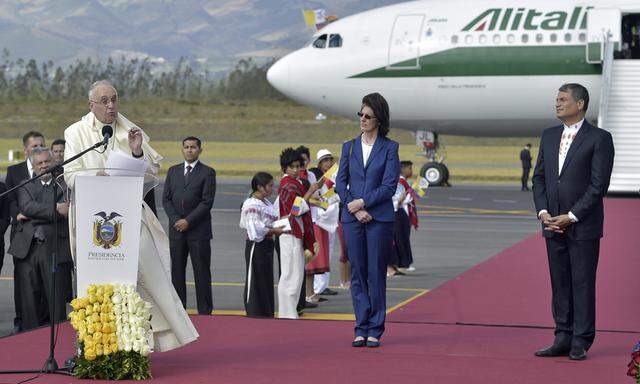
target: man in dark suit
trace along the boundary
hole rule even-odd
[[[64,200],[62,190],[57,190],[55,210],[54,210],[53,181],[49,175],[30,183],[17,190],[17,205],[20,212],[16,229],[9,250],[16,260],[15,271],[21,293],[21,303],[22,329],[27,330],[43,325],[49,317],[49,306],[52,302],[56,311],[55,322],[64,321],[66,317],[65,305],[72,297],[71,273],[73,265],[69,243],[67,218],[69,206]],[[36,175],[40,175],[54,163],[50,150],[43,148],[37,148],[32,151],[30,159]],[[55,272],[56,285],[54,301],[51,288],[52,278],[51,254],[55,236],[58,236],[57,256]],[[58,234],[54,229],[54,214],[56,210],[58,214]]]
[[[34,149],[45,146],[45,138],[41,133],[34,131],[29,131],[23,137],[23,142],[24,152],[26,160],[20,163],[11,166],[7,168],[7,175],[5,181],[8,190],[18,185],[24,180],[32,177],[34,173],[29,157]],[[21,322],[20,307],[22,300],[20,296],[20,291],[19,276],[14,274],[14,303],[16,316],[14,319],[14,333],[21,331]],[[10,194],[8,199],[9,213],[11,217],[11,227],[10,238],[13,239],[18,223],[17,217],[20,213],[18,209],[16,192]],[[14,257],[14,266],[17,260]]]
[[[213,308],[211,282],[211,254],[210,241],[212,237],[211,211],[215,197],[216,183],[216,171],[197,160],[202,151],[200,138],[188,137],[182,141],[182,152],[186,162],[175,165],[168,170],[163,193],[163,206],[169,219],[169,232],[172,282],[185,308],[186,308],[186,268],[188,256],[190,255],[194,273],[198,314],[210,315]]]
[[[522,184],[521,191],[529,191],[528,185],[529,175],[530,174],[532,158],[530,153],[531,145],[530,143],[526,143],[525,147],[520,153],[520,158],[522,165],[522,169],[521,186]]]
[[[578,84],[565,84],[559,90],[556,102],[556,115],[563,124],[543,131],[539,152],[533,178],[533,192],[535,204],[546,241],[552,288],[552,311],[555,323],[555,339],[553,345],[535,353],[538,357],[567,356],[573,360],[583,360],[595,337],[595,300],[596,272],[599,255],[600,239],[603,235],[604,210],[603,198],[608,189],[613,165],[614,149],[611,134],[604,130],[590,125],[585,119],[589,98],[586,88]]]
[[[10,222],[9,206],[8,201],[8,197],[4,197],[0,198],[0,262],[0,272],[1,272],[3,264],[5,252],[5,247],[4,236]],[[0,182],[0,194],[4,193],[7,189],[5,183]]]

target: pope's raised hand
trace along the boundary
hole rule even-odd
[[[143,139],[141,130],[137,128],[134,128],[129,131],[128,140],[131,151],[133,155],[138,157],[142,155],[142,145]]]

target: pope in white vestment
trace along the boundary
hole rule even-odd
[[[167,236],[157,218],[146,204],[142,201],[142,218],[138,275],[138,290],[143,298],[153,304],[151,324],[153,329],[153,350],[162,352],[180,347],[197,339],[198,334],[186,312],[171,282],[169,244]],[[132,155],[132,137],[137,136],[142,139],[142,155],[139,160],[148,163],[148,170],[156,174],[162,158],[149,144],[149,138],[142,130],[116,111],[115,106],[117,99],[111,100],[90,100],[91,112],[65,130],[64,137],[66,141],[65,160],[77,154],[103,139],[101,131],[104,125],[112,125],[114,132],[113,137],[109,140],[106,151],[102,153],[92,151],[65,166],[65,177],[69,185],[73,185],[73,172],[85,169],[105,168],[110,153],[116,150]],[[111,85],[105,82],[95,83],[92,88],[99,91],[105,87],[115,90]],[[101,105],[105,107],[112,116],[105,115]],[[111,122],[105,123],[98,119],[97,115],[102,115],[103,119]],[[70,248],[75,249],[74,237]],[[76,232],[71,228],[71,234]]]

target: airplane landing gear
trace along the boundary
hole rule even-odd
[[[437,153],[439,146],[438,137],[437,133],[428,131],[418,131],[416,134],[417,142],[421,144],[425,152],[425,155],[429,161],[429,162],[423,165],[420,171],[420,175],[428,181],[430,186],[451,186],[448,182],[449,176],[449,170],[443,162],[444,156],[438,158]]]

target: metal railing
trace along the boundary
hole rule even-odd
[[[612,34],[608,31],[603,34],[602,50],[603,54],[602,63],[602,77],[600,98],[598,120],[598,127],[606,127],[609,110],[609,106],[613,65],[615,43],[611,41]]]

